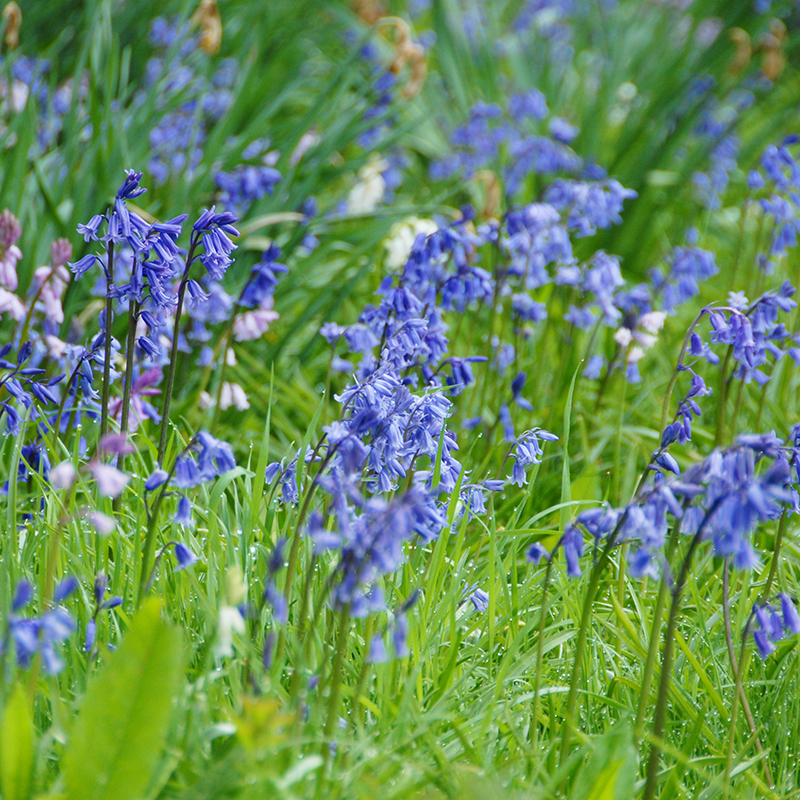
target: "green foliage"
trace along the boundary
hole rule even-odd
[[[0,787],[4,800],[24,800],[29,797],[35,753],[34,729],[30,706],[30,697],[21,683],[14,688],[7,701],[3,712],[0,730]]]
[[[117,651],[110,655],[102,668],[89,681],[64,759],[64,775],[68,797],[75,800],[110,797],[134,800],[143,796],[150,785],[162,753],[180,682],[181,664],[181,636],[179,631],[163,622],[161,603],[153,597],[134,616],[129,630]]]

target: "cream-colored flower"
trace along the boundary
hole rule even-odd
[[[386,250],[386,265],[388,269],[393,270],[403,268],[410,254],[413,244],[420,233],[430,235],[438,230],[438,226],[431,220],[411,217],[394,225],[391,229],[389,235],[384,241],[384,246]]]
[[[386,184],[382,174],[387,168],[387,162],[383,159],[378,157],[374,158],[358,172],[358,181],[349,192],[347,202],[347,210],[349,214],[354,215],[368,214],[374,211],[383,199],[386,188]]]

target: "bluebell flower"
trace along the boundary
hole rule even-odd
[[[389,658],[384,642],[383,637],[379,634],[375,634],[372,638],[369,644],[369,651],[367,657],[368,663],[378,664],[387,662]]]
[[[175,523],[188,527],[193,527],[194,524],[192,516],[192,505],[190,501],[185,495],[181,495],[179,500],[178,505],[174,519]]]
[[[551,556],[544,546],[539,543],[535,543],[530,546],[526,552],[526,560],[537,566],[542,559],[549,561]]]
[[[533,411],[533,406],[529,401],[521,396],[521,392],[524,387],[526,379],[526,372],[521,372],[513,379],[511,386],[514,402],[525,410]]]
[[[395,654],[397,658],[404,658],[410,656],[410,651],[407,644],[407,640],[409,629],[408,620],[406,614],[401,614],[395,617],[392,637]]]
[[[29,582],[23,579],[17,582],[12,600],[12,612],[16,613],[29,604],[33,597],[33,587]]]
[[[601,355],[596,354],[596,355],[591,356],[582,374],[587,380],[598,380],[606,364],[606,359]]]
[[[158,468],[146,479],[144,485],[145,491],[150,492],[166,483],[169,478],[169,474],[165,469]]]
[[[177,557],[178,564],[175,568],[176,571],[186,569],[194,565],[198,560],[196,554],[185,545],[179,542],[175,542],[174,544],[176,559]]]
[[[238,247],[231,241],[230,236],[239,236],[239,232],[234,226],[237,220],[236,216],[229,212],[217,212],[213,206],[208,210],[204,210],[193,226],[194,234],[201,238],[204,251],[199,257],[209,276],[211,281],[220,281],[233,260],[230,253]]]
[[[277,588],[273,582],[269,581],[266,585],[264,599],[272,605],[274,619],[281,625],[285,625],[288,620],[288,605],[285,597]]]
[[[476,611],[483,612],[488,609],[489,601],[489,595],[476,584],[467,588],[465,601],[470,601],[473,605]]]
[[[78,587],[78,580],[73,576],[69,576],[58,583],[54,592],[54,602],[60,603],[71,595]]]
[[[563,549],[567,563],[567,573],[569,577],[579,577],[582,573],[579,562],[583,554],[584,540],[579,528],[573,525],[568,525],[561,539],[561,545]]]

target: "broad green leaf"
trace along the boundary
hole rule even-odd
[[[575,800],[627,800],[634,795],[634,785],[638,770],[637,752],[634,746],[631,725],[625,720],[614,725],[608,732],[592,741],[593,751],[577,782]]]
[[[29,796],[34,755],[34,729],[29,699],[22,685],[18,683],[7,704],[3,715],[0,733],[0,784],[4,800],[23,800]]]
[[[181,667],[180,633],[162,622],[160,603],[152,598],[138,612],[122,644],[90,683],[64,759],[64,770],[68,797],[72,800],[100,800],[106,798],[117,800],[139,800],[147,787],[163,749],[171,713],[171,702],[178,689]]]

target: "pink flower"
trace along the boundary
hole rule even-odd
[[[4,251],[0,251],[0,284],[10,290],[15,290],[18,286],[18,279],[16,269],[17,262],[22,258],[22,253],[14,244]]]
[[[130,480],[130,476],[126,475],[113,466],[94,461],[89,464],[89,468],[93,476],[97,482],[100,495],[106,497],[116,497],[120,495]]]
[[[153,405],[143,398],[160,394],[160,390],[153,386],[161,380],[161,369],[157,366],[143,372],[133,381],[129,414],[129,433],[135,433],[139,425],[147,418],[151,419],[156,423],[160,421],[160,415]],[[121,419],[122,398],[118,397],[111,400],[109,404],[109,415],[116,419]]]
[[[57,490],[70,488],[74,482],[77,475],[76,467],[70,462],[66,461],[60,463],[52,468],[49,476],[51,485]]]
[[[279,318],[279,313],[272,310],[273,298],[269,296],[258,309],[240,314],[235,317],[233,326],[234,338],[238,341],[251,341],[261,338],[267,331],[271,323]]]
[[[28,311],[18,296],[0,287],[0,316],[4,313],[9,313],[12,318],[18,321],[23,319]]]

